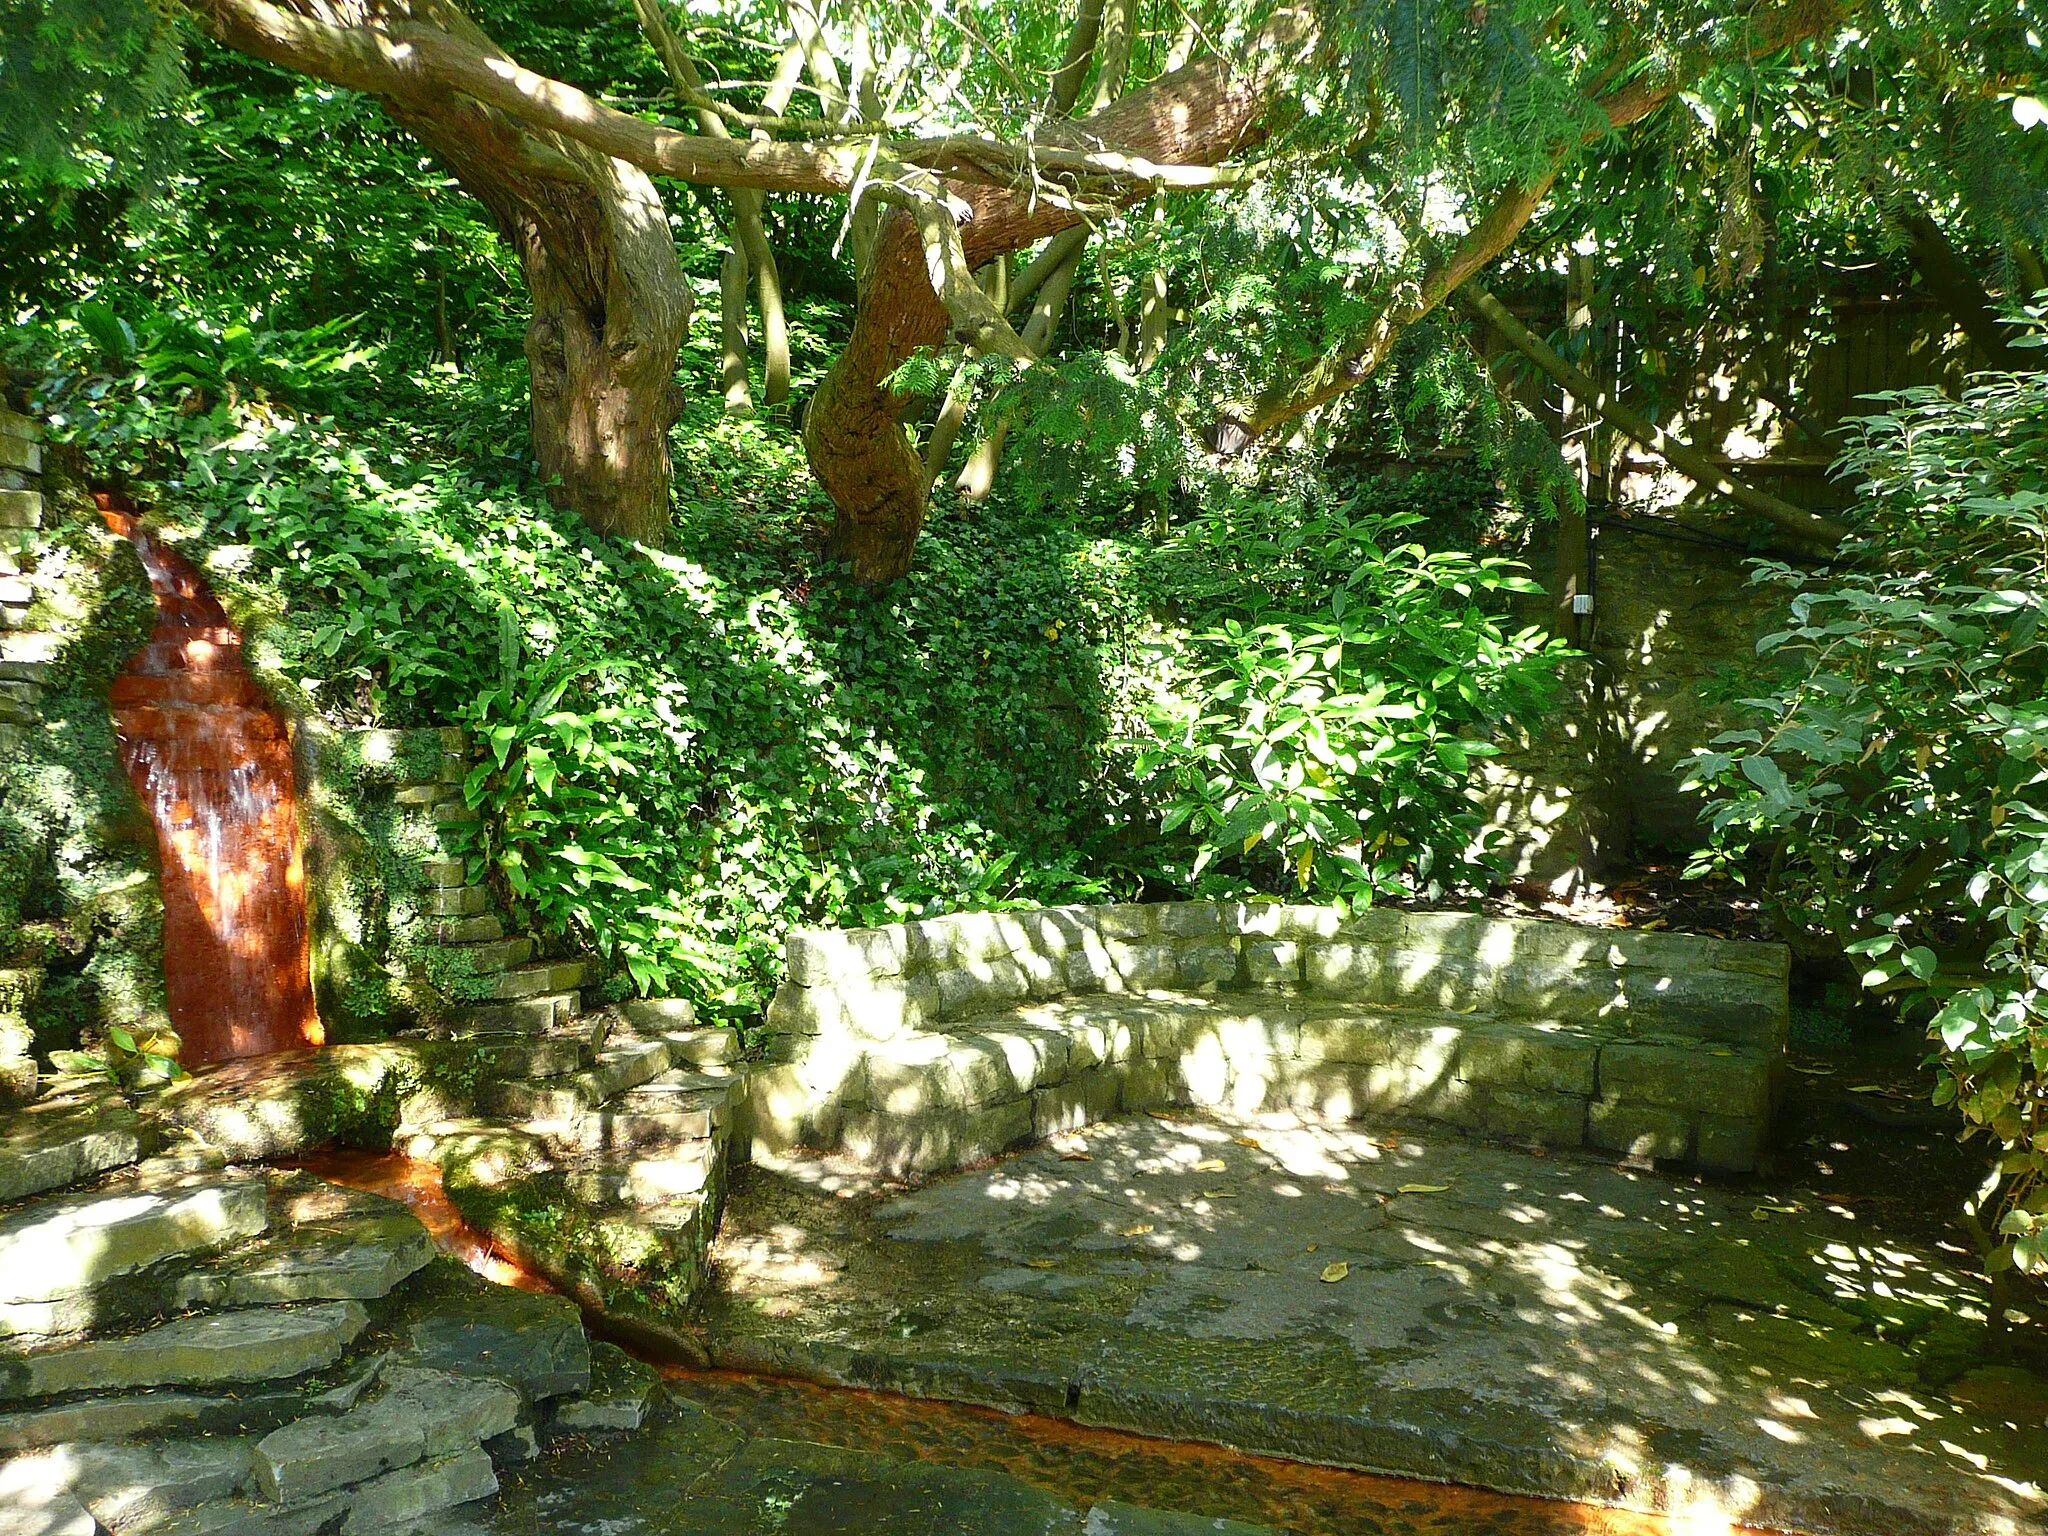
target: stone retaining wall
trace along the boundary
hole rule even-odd
[[[1418,1115],[1483,1132],[1738,1169],[1754,1166],[1764,1142],[1788,1025],[1788,953],[1780,946],[1451,913],[1365,912],[1247,903],[1175,903],[955,916],[876,929],[798,932],[788,942],[789,976],[769,1008],[770,1064],[754,1073],[747,1130],[770,1149],[805,1143],[901,1172],[950,1167],[1121,1111],[1190,1103],[1298,1111],[1341,1119],[1373,1111]]]

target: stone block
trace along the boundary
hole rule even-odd
[[[1001,1053],[1006,1061],[1008,1077],[1022,1089],[1040,1088],[1065,1079],[1074,1045],[1069,1036],[1060,1030],[1006,1020],[977,1027],[975,1034]]]
[[[340,1536],[374,1536],[456,1506],[495,1495],[498,1484],[489,1454],[478,1448],[437,1460],[421,1462],[354,1488]]]
[[[577,989],[594,979],[597,968],[593,961],[578,959],[536,962],[516,966],[490,977],[484,989],[485,1000],[504,1001]]]
[[[1595,1100],[1588,1106],[1587,1145],[1638,1160],[1684,1160],[1692,1154],[1694,1119],[1683,1110],[1643,1103]]]
[[[1307,944],[1304,965],[1305,982],[1312,991],[1364,1002],[1376,1002],[1382,999],[1387,975],[1388,951],[1377,945],[1330,940]]]
[[[1029,997],[1034,1000],[1050,1000],[1063,995],[1066,989],[1065,950],[1061,950],[1055,955],[1049,955],[1030,948],[1020,948],[1013,951],[1010,958],[1024,976]]]
[[[1085,930],[1066,952],[1064,962],[1066,991],[1071,994],[1123,991],[1125,986],[1118,973],[1107,943],[1094,930]]]
[[[1067,1071],[1071,1074],[1102,1064],[1122,1064],[1134,1058],[1141,1044],[1141,1027],[1115,1003],[1105,1001],[1098,1006],[1074,1005],[1064,1011],[1060,1026],[1068,1041],[1069,1051]]]
[[[384,1394],[371,1405],[417,1423],[422,1427],[424,1455],[429,1458],[452,1455],[511,1430],[518,1421],[522,1406],[519,1392],[508,1382],[414,1365],[401,1359],[387,1362],[379,1375]]]
[[[463,859],[430,859],[423,862],[421,866],[424,883],[430,887],[453,888],[462,887],[468,883],[467,861]]]
[[[242,1438],[222,1437],[198,1441],[173,1441],[150,1444],[95,1444],[55,1446],[0,1474],[0,1488],[28,1473],[28,1481],[60,1486],[84,1505],[104,1528],[115,1531],[147,1529],[190,1507],[231,1497],[250,1475],[250,1444]]]
[[[1302,944],[1336,938],[1344,922],[1344,916],[1333,908],[1272,902],[1238,903],[1225,921],[1230,929],[1246,936],[1286,940]]]
[[[1486,1093],[1481,1122],[1489,1135],[1534,1140],[1548,1146],[1579,1146],[1585,1143],[1589,1099],[1577,1095],[1492,1086]]]
[[[775,1035],[811,1036],[835,1032],[848,1027],[845,1005],[837,991],[829,987],[812,987],[786,981],[777,988],[766,1014],[766,1026]]]
[[[261,1179],[241,1179],[192,1188],[161,1191],[113,1191],[73,1196],[25,1208],[0,1220],[0,1302],[37,1302],[78,1295],[170,1256],[206,1251],[257,1236],[268,1228],[267,1186]]]
[[[1220,903],[1196,901],[1161,904],[1157,911],[1157,925],[1159,933],[1172,938],[1191,938],[1220,936],[1225,933],[1224,911]]]
[[[628,1024],[638,1032],[667,1034],[695,1030],[698,1017],[693,1004],[686,999],[676,998],[631,999],[622,1005],[622,1011]]]
[[[962,912],[940,919],[952,932],[951,946],[954,965],[967,964],[978,961],[994,961],[1009,954],[1012,927],[1002,915],[982,912]]]
[[[426,1228],[408,1211],[375,1212],[347,1221],[292,1230],[214,1262],[188,1277],[182,1299],[188,1305],[247,1307],[331,1300],[377,1300],[389,1294],[398,1284],[431,1262],[436,1249]]]
[[[1396,1022],[1388,1015],[1368,1010],[1348,1011],[1328,1011],[1311,1008],[1301,1016],[1296,1057],[1305,1067],[1327,1063],[1365,1065],[1377,1064],[1390,1060],[1395,1052]]]
[[[1116,1067],[1096,1067],[1072,1074],[1066,1080],[1040,1089],[1032,1095],[1033,1135],[1040,1140],[1115,1117],[1121,1104],[1123,1070]]]
[[[505,1288],[493,1288],[472,1296],[448,1302],[412,1326],[412,1356],[402,1363],[506,1382],[531,1401],[586,1391],[591,1371],[589,1347],[576,1304],[561,1296],[534,1295]]]
[[[1730,1172],[1748,1172],[1757,1168],[1766,1144],[1767,1126],[1765,1120],[1706,1113],[1698,1117],[1695,1158],[1701,1167]]]
[[[42,423],[35,418],[0,407],[0,435],[30,442],[43,441],[44,431]]]
[[[1177,985],[1186,990],[1196,991],[1224,986],[1235,980],[1238,972],[1238,955],[1235,939],[1213,937],[1188,940],[1178,943],[1178,968]],[[1210,912],[1216,909],[1202,904]]]
[[[593,1344],[593,1380],[588,1394],[558,1401],[553,1409],[549,1427],[566,1433],[627,1432],[638,1430],[656,1398],[660,1383],[654,1371],[608,1343]]]
[[[1456,1049],[1454,1070],[1458,1076],[1502,1087],[1590,1098],[1596,1093],[1601,1042],[1556,1026],[1477,1023],[1464,1031]]]
[[[1759,1054],[1697,1042],[1620,1041],[1606,1044],[1599,1056],[1599,1091],[1603,1100],[1678,1108],[1742,1118],[1767,1118],[1771,1100],[1771,1065]]]
[[[993,959],[959,959],[953,966],[935,971],[930,979],[938,991],[938,1017],[950,1021],[1013,1007],[1027,998],[1030,990],[1024,971],[1006,955]]]
[[[1129,942],[1149,939],[1158,933],[1159,906],[1132,903],[1086,908],[1092,928],[1104,938]]]
[[[1408,946],[1378,951],[1382,968],[1377,999],[1398,1007],[1456,1013],[1490,1009],[1494,1001],[1494,974],[1483,958],[1467,953],[1446,953]]]
[[[433,921],[429,925],[429,934],[435,944],[442,945],[465,945],[485,943],[504,939],[503,921],[495,914],[487,913],[482,915]]]
[[[0,434],[0,466],[17,468],[29,474],[40,473],[42,466],[41,443]]]
[[[438,780],[426,783],[406,785],[394,791],[392,798],[394,804],[406,807],[428,807],[444,803],[462,803],[461,793]]]
[[[1179,1060],[1138,1057],[1121,1069],[1120,1107],[1128,1113],[1191,1103],[1189,1086]]]
[[[909,1116],[897,1116],[866,1109],[845,1111],[840,1138],[840,1149],[853,1163],[894,1176],[939,1172],[963,1167],[1029,1142],[1033,1135],[1033,1106],[1030,1098],[1018,1098],[1010,1102],[973,1109],[939,1109]]]
[[[332,1364],[368,1323],[368,1315],[358,1302],[343,1301],[289,1309],[253,1309],[177,1319],[130,1337],[89,1342],[0,1362],[0,1397],[42,1396],[75,1391],[115,1392],[135,1388],[263,1381],[295,1376]]]
[[[524,964],[532,956],[534,945],[530,937],[518,936],[463,943],[446,947],[444,952],[450,960],[464,967],[473,975],[494,975]]]
[[[488,891],[482,885],[451,887],[430,887],[422,893],[422,908],[429,917],[450,918],[473,916],[487,912],[490,904]]]
[[[908,956],[908,937],[901,925],[880,928],[840,930],[803,930],[791,934],[784,947],[790,976],[801,985],[820,986],[903,974]]]
[[[1171,989],[1180,983],[1179,955],[1174,945],[1161,942],[1128,942],[1111,938],[1105,945],[1117,976],[1127,990],[1140,991]]]
[[[414,1415],[378,1402],[339,1415],[316,1414],[284,1426],[263,1438],[255,1447],[255,1480],[264,1496],[276,1502],[297,1502],[419,1461],[425,1453],[427,1426]]]
[[[1245,976],[1251,986],[1280,990],[1293,989],[1301,984],[1303,975],[1303,947],[1298,941],[1248,938],[1242,942]]]

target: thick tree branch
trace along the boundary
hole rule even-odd
[[[1830,548],[1847,533],[1841,525],[1745,484],[1714,464],[1680,438],[1669,433],[1624,404],[1523,325],[1478,280],[1469,280],[1458,290],[1458,298],[1508,342],[1610,426],[1702,487],[1765,519],[1806,542]]]
[[[1708,54],[1652,75],[1634,78],[1597,99],[1605,122],[1574,140],[1554,146],[1544,170],[1530,182],[1504,191],[1448,255],[1430,263],[1417,281],[1398,289],[1365,328],[1296,379],[1276,382],[1247,409],[1224,411],[1211,430],[1211,441],[1231,452],[1357,387],[1377,372],[1403,331],[1438,308],[1456,289],[1508,249],[1540,206],[1558,176],[1583,146],[1650,115],[1710,61]],[[1842,7],[1834,0],[1790,0],[1753,19],[1741,49],[1747,57],[1758,57],[1832,30],[1841,23]]]

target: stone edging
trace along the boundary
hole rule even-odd
[[[1410,1113],[1490,1134],[1738,1169],[1754,1167],[1764,1142],[1789,1023],[1789,954],[1782,946],[1467,914],[1336,910],[1259,903],[1179,903],[968,914],[865,930],[797,932],[787,945],[789,975],[769,1008],[769,1065],[756,1073],[745,1122],[748,1144],[828,1148],[895,1173],[945,1170],[1119,1112],[1195,1103],[1349,1117],[1368,1112]]]

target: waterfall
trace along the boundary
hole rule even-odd
[[[152,635],[114,683],[110,698],[124,765],[156,828],[162,868],[165,966],[169,1011],[188,1065],[320,1044],[323,1038],[311,991],[305,887],[290,744],[283,721],[243,664],[241,637],[195,567],[141,526],[133,508],[111,492],[96,497],[107,524],[135,545],[155,593],[157,619]]]

